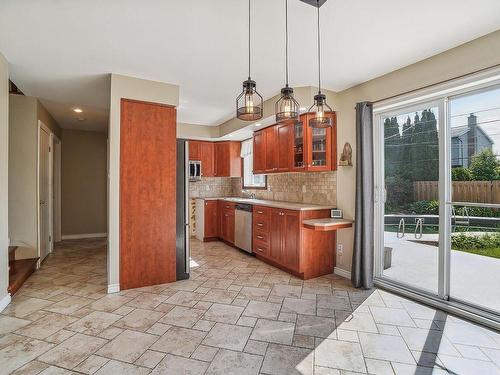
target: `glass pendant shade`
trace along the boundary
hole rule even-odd
[[[248,121],[255,121],[261,119],[263,115],[263,99],[261,95],[256,91],[256,82],[250,79],[243,82],[243,90],[237,98],[236,100],[237,112],[237,118],[241,120]]]
[[[313,128],[327,128],[332,126],[332,118],[331,114],[332,110],[330,106],[326,102],[326,95],[319,93],[314,97],[314,104],[310,107],[309,112],[312,112],[314,117],[309,120],[309,126]]]
[[[297,120],[299,115],[299,104],[294,98],[293,93],[293,89],[287,86],[281,90],[281,96],[279,100],[275,104],[275,112],[276,122],[280,123],[292,120],[293,121]]]

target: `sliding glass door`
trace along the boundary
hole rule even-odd
[[[431,298],[494,320],[500,320],[500,204],[500,86],[489,86],[476,91],[462,90],[458,95],[444,95],[425,101],[416,99],[407,105],[392,105],[386,110],[374,110],[376,207],[375,234],[376,241],[375,272],[376,282]]]
[[[421,289],[437,295],[438,291],[438,272],[439,196],[438,192],[439,170],[439,123],[440,112],[437,103],[424,103],[412,108],[407,108],[384,114],[381,118],[383,128],[384,176],[385,190],[382,275],[387,278],[414,288]],[[429,203],[423,201],[428,198]]]
[[[500,152],[500,88],[491,88],[449,98],[449,111],[451,166],[450,171],[451,193],[450,264],[450,300],[456,300],[500,314],[500,293],[498,289],[500,285],[500,165],[498,156]]]

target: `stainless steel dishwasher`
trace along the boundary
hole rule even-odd
[[[252,254],[252,205],[248,204],[238,203],[235,206],[235,246]]]

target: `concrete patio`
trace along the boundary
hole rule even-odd
[[[453,250],[451,250],[451,296],[463,300],[495,310],[500,312],[500,295],[497,290],[500,283],[500,259],[494,258]],[[438,274],[438,247],[414,242],[415,238],[413,234],[407,234],[401,239],[397,238],[397,234],[392,232],[384,232],[385,246],[393,248],[392,255],[392,264],[390,268],[384,271],[384,276],[421,288],[437,292]],[[419,241],[437,241],[437,234],[424,234]]]

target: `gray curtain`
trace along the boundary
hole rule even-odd
[[[354,244],[351,275],[351,280],[354,287],[367,289],[373,287],[373,272],[374,240],[373,236],[374,226],[374,199],[373,144],[373,115],[371,103],[366,102],[356,103],[356,136],[357,140],[356,155],[356,186],[355,209],[355,219]]]

